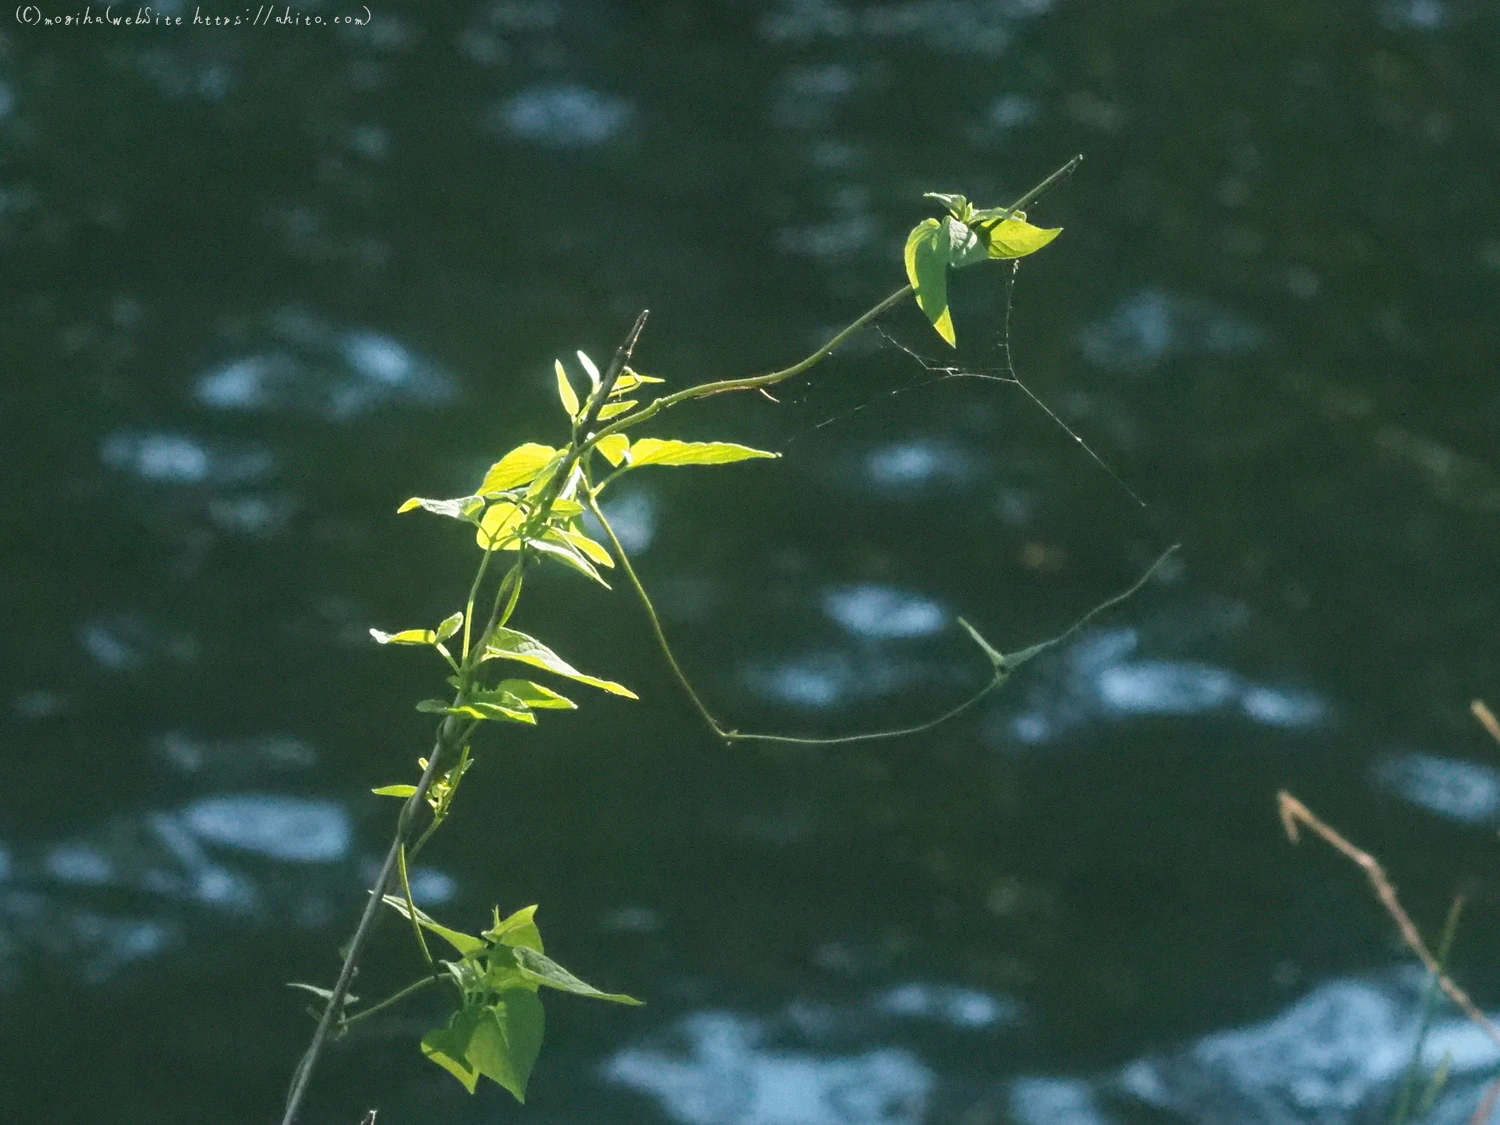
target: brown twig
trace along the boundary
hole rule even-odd
[[[1496,1077],[1487,1087],[1474,1113],[1469,1120],[1468,1125],[1486,1125],[1492,1116],[1498,1099],[1500,1099],[1500,1077]]]
[[[1500,722],[1482,699],[1474,699],[1471,703],[1470,708],[1471,712],[1480,723],[1496,741],[1500,743]]]
[[[1393,886],[1379,862],[1371,855],[1357,847],[1320,819],[1295,797],[1284,790],[1278,793],[1278,807],[1283,826],[1293,844],[1299,841],[1299,825],[1305,825],[1362,869],[1381,903],[1395,922],[1405,943],[1435,977],[1443,991],[1496,1045],[1500,1047],[1500,1029],[1484,1015],[1468,996],[1444,971],[1425,943],[1415,925],[1400,903]]]

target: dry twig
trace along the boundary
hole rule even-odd
[[[1476,699],[1471,702],[1470,709],[1473,715],[1496,741],[1500,743],[1500,722],[1482,699]]]
[[[1362,869],[1380,901],[1395,922],[1406,944],[1434,976],[1445,994],[1500,1048],[1500,1029],[1482,1013],[1469,997],[1444,971],[1425,943],[1416,927],[1400,903],[1394,888],[1379,862],[1368,853],[1358,848],[1320,819],[1295,797],[1284,790],[1278,793],[1278,806],[1283,825],[1291,842],[1298,843],[1300,825],[1305,825]]]

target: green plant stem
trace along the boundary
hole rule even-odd
[[[399,880],[417,942],[431,974],[436,977],[439,971],[426,942],[418,918],[418,913],[411,892],[404,841],[398,848],[398,866]]]
[[[431,756],[414,792],[402,807],[395,834],[367,903],[351,940],[331,995],[323,1011],[309,1046],[295,1072],[281,1125],[293,1125],[317,1062],[326,1044],[335,1016],[341,1009],[353,978],[359,955],[370,936],[403,847],[412,817],[422,807],[446,748],[445,737],[453,737],[460,725],[454,716],[448,716],[441,725]]]
[[[680,403],[720,393],[769,387],[805,372],[827,357],[854,334],[915,292],[909,284],[894,292],[861,315],[811,354],[791,366],[761,375],[703,383],[656,399],[639,410],[621,417],[596,434],[589,435],[590,425],[580,425],[576,432],[585,435],[584,449],[591,449],[600,439],[633,427],[662,411]],[[1024,208],[1073,170],[1084,159],[1079,154],[1061,166],[1005,209],[1005,218]]]
[[[387,1009],[391,1007],[413,994],[427,987],[441,982],[443,978],[435,976],[425,976],[400,990],[391,996],[341,1020],[340,1025],[341,1030],[349,1025]]]
[[[984,645],[993,665],[993,677],[973,695],[934,718],[914,725],[831,737],[810,737],[744,732],[725,728],[709,710],[680,666],[666,637],[653,603],[640,580],[628,555],[597,500],[596,489],[585,493],[587,505],[604,530],[619,559],[621,566],[645,611],[654,636],[674,677],[700,716],[715,735],[730,744],[750,741],[809,746],[841,745],[903,737],[924,732],[947,722],[968,710],[1004,684],[1019,666],[1076,633],[1095,617],[1136,593],[1178,547],[1171,546],[1127,589],[1099,604],[1061,633],[1049,639],[1012,654],[1000,654]]]

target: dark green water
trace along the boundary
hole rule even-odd
[[[789,363],[901,282],[900,245],[932,189],[1003,203],[1078,151],[1086,163],[1032,212],[1067,233],[1019,271],[1012,328],[1019,374],[1146,503],[1131,497],[1013,385],[937,381],[896,343],[948,364],[946,349],[908,305],[777,397],[710,398],[658,431],[783,449],[781,462],[638,474],[616,508],[686,665],[736,726],[833,733],[923,719],[980,683],[984,665],[951,622],[960,613],[1010,649],[1054,633],[1182,540],[1166,576],[950,727],[894,743],[806,753],[721,748],[676,693],[621,582],[613,598],[566,573],[538,582],[518,621],[583,666],[638,689],[490,745],[416,883],[435,914],[461,925],[537,901],[550,950],[587,979],[650,1002],[631,1011],[549,999],[549,1038],[524,1112],[491,1086],[474,1099],[416,1054],[421,1003],[339,1044],[318,1078],[307,1121],[578,1122],[809,1125],[1380,1120],[1409,1044],[1413,992],[1387,924],[1351,866],[1279,836],[1273,794],[1287,786],[1381,857],[1430,931],[1457,887],[1471,894],[1457,964],[1481,1000],[1494,996],[1499,755],[1466,712],[1475,695],[1500,703],[1497,297],[1500,293],[1500,20],[1467,0],[1251,4],[1000,2],[565,4],[380,5],[369,28],[50,28],[7,21],[0,39],[5,671],[0,676],[0,1120],[20,1122],[268,1122],[311,1027],[287,979],[330,980],[394,813],[367,788],[409,777],[431,725],[409,708],[441,679],[421,653],[376,648],[365,631],[434,622],[461,603],[475,551],[449,524],[393,511],[407,495],[459,495],[510,445],[563,438],[549,364],[581,347],[602,360],[641,307],[653,310],[638,365],[679,385]],[[970,270],[955,284],[960,364],[995,373],[1007,272]],[[1458,1079],[1438,1111],[1465,1120],[1494,1052],[1446,1023]],[[416,972],[408,936],[389,927],[357,991],[372,997]]]

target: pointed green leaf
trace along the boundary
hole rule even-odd
[[[715,465],[756,458],[777,458],[779,454],[725,442],[693,442],[644,438],[635,442],[630,448],[631,466],[638,467],[651,464],[676,466],[689,465]]]
[[[495,924],[485,935],[489,940],[511,947],[525,947],[539,953],[543,951],[542,939],[533,919],[538,906],[533,905],[517,911],[503,920],[499,918],[497,908]]]
[[[973,213],[973,209],[966,197],[960,194],[951,194],[932,192],[928,192],[923,194],[923,198],[936,200],[943,204],[953,216],[961,221],[967,221],[968,217]]]
[[[612,466],[618,466],[621,462],[629,448],[629,441],[624,433],[609,435],[599,440],[596,445],[597,449]]]
[[[608,567],[614,567],[614,560],[605,547],[601,544],[580,532],[564,527],[553,529],[571,545],[596,564]]]
[[[579,402],[577,396],[570,383],[560,360],[555,360],[554,365],[559,398],[565,410],[570,418],[576,419],[579,412]]]
[[[962,618],[958,618],[958,623],[962,626],[990,660],[997,670],[1005,668],[1006,664],[1006,657],[982,637],[975,628]]]
[[[581,365],[590,380],[593,392],[598,392],[601,386],[601,375],[593,361],[580,349],[576,354]]]
[[[512,450],[491,466],[477,492],[486,495],[527,484],[559,453],[551,447],[534,443],[526,443]]]
[[[971,228],[951,217],[943,219],[938,239],[945,245],[950,264],[955,268],[986,260],[988,255],[984,244]]]
[[[534,637],[506,627],[497,627],[487,640],[481,660],[508,659],[532,665],[611,693],[633,699],[639,698],[624,685],[582,674]]]
[[[627,412],[638,404],[637,400],[624,399],[610,402],[601,408],[598,417],[600,421],[605,421]]]
[[[448,713],[451,705],[449,701],[438,699],[428,699],[417,702],[415,709],[419,712],[444,714]]]
[[[397,509],[397,513],[401,514],[419,507],[430,512],[446,517],[471,521],[484,504],[483,498],[478,495],[451,499],[433,499],[414,497],[407,500]]]
[[[368,631],[379,644],[418,645],[433,645],[436,641],[436,634],[431,630],[413,629],[405,630],[392,634],[386,633],[372,628]]]
[[[465,1061],[474,1030],[483,1016],[488,1014],[484,1008],[474,1007],[455,1012],[444,1027],[430,1031],[421,1040],[420,1047],[422,1054],[452,1074],[473,1094],[479,1077],[479,1069]]]
[[[461,611],[455,613],[444,620],[438,627],[436,631],[436,641],[445,641],[456,634],[462,626],[465,614]]]
[[[535,725],[535,718],[528,709],[509,706],[503,703],[488,701],[470,701],[447,708],[447,713],[464,716],[480,720],[509,721]]]
[[[659,384],[665,382],[664,379],[644,375],[626,366],[611,392],[609,397],[615,397],[632,391],[645,384]]]
[[[423,928],[443,938],[463,956],[485,948],[485,943],[479,938],[442,926],[419,909],[416,910],[416,920]],[[411,915],[405,899],[400,896],[387,894],[382,900],[404,917],[410,919]]]
[[[524,1104],[527,1082],[541,1047],[544,1031],[544,1015],[541,1002],[533,991],[523,988],[503,990],[498,999],[477,1022],[469,1040],[466,1061],[482,1074],[496,1082]]]
[[[1012,218],[980,227],[980,234],[986,245],[988,257],[999,259],[1011,259],[1027,256],[1046,246],[1061,233],[1062,228],[1039,228],[1019,218]]]
[[[947,296],[947,272],[949,261],[945,240],[940,239],[941,227],[937,219],[927,219],[912,229],[905,248],[905,262],[908,278],[915,292],[918,305],[927,316],[940,336],[952,346],[957,346]]]
[[[582,514],[585,510],[583,505],[576,500],[562,496],[553,499],[550,510],[550,517],[572,518]]]
[[[523,509],[507,500],[500,500],[491,504],[480,521],[475,534],[476,542],[483,550],[518,549],[520,541],[516,533],[525,521],[525,513]]]
[[[507,679],[499,682],[495,690],[507,692],[527,707],[535,709],[576,709],[577,705],[573,701],[542,685],[527,680]]]
[[[542,538],[528,540],[530,547],[545,555],[556,559],[568,567],[581,573],[609,589],[609,584],[602,577],[590,561],[574,546],[561,537],[559,529],[549,528]]]
[[[642,1005],[641,1001],[624,994],[605,993],[584,982],[541,952],[521,945],[514,948],[516,961],[523,975],[541,985],[583,996],[628,1005]]]
[[[416,793],[416,786],[408,784],[395,784],[372,789],[372,794],[403,798],[409,798]]]

